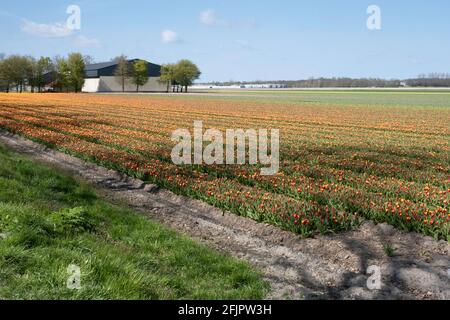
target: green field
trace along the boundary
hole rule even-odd
[[[263,102],[296,103],[341,104],[364,105],[405,106],[444,107],[450,107],[450,90],[443,89],[441,90],[413,90],[365,89],[363,90],[202,90],[197,92],[201,94],[213,94],[220,98],[232,99],[233,97],[240,100],[247,100]]]

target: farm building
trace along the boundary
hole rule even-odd
[[[83,92],[122,92],[122,85],[118,79],[114,74],[118,64],[114,61],[101,63],[91,64],[86,66],[85,71],[86,76],[84,85],[82,89]],[[161,92],[166,91],[166,85],[159,82],[161,66],[147,62],[148,66],[148,73],[149,79],[147,83],[139,88],[139,92]],[[125,86],[125,91],[131,92],[132,91],[136,91],[136,87],[129,79]],[[128,60],[131,69],[132,64],[138,60],[134,59],[132,60]]]

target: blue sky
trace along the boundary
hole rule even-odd
[[[197,63],[203,72],[201,81],[300,79],[321,76],[336,76],[402,78],[413,77],[421,73],[438,72],[450,72],[450,2],[446,0],[412,1],[400,0],[345,0],[277,0],[204,0],[136,1],[131,0],[39,1],[0,1],[0,52],[49,56],[64,55],[72,51],[79,51],[93,56],[97,62],[107,61],[123,52],[131,58],[140,58],[161,64],[187,58]],[[81,30],[66,30],[67,7],[73,4],[81,8]],[[366,11],[369,5],[377,5],[381,10],[381,30],[369,30],[366,25],[368,15]]]

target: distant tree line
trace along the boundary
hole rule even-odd
[[[431,73],[427,75],[423,74],[414,79],[409,79],[405,81],[406,85],[413,87],[450,87],[450,74],[448,73]]]
[[[345,77],[339,78],[310,78],[306,80],[286,80],[264,81],[237,82],[233,81],[223,82],[214,82],[206,83],[205,85],[223,86],[238,85],[238,86],[264,84],[268,83],[282,85],[288,88],[366,88],[375,87],[379,88],[398,87],[403,87],[407,86],[412,87],[450,87],[450,74],[442,73],[431,73],[427,75],[421,75],[414,79],[409,79],[403,80],[393,79],[389,80],[376,78],[349,78]]]
[[[357,79],[342,77],[344,78],[312,78],[305,80],[292,81],[288,81],[285,83],[288,87],[311,88],[321,88],[334,87],[353,88],[376,87],[401,87],[401,80],[388,80],[373,78],[361,78]]]

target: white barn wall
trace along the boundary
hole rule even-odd
[[[82,92],[91,93],[98,92],[99,89],[100,79],[96,78],[98,79],[85,79],[85,82],[82,89]]]
[[[122,86],[117,77],[111,76],[103,76],[98,79],[86,79],[82,91],[85,92],[122,92]],[[139,92],[166,92],[166,85],[157,81],[161,78],[157,77],[150,77],[147,83],[139,88]],[[131,81],[128,81],[125,86],[125,92],[136,92],[136,85],[132,84]]]

